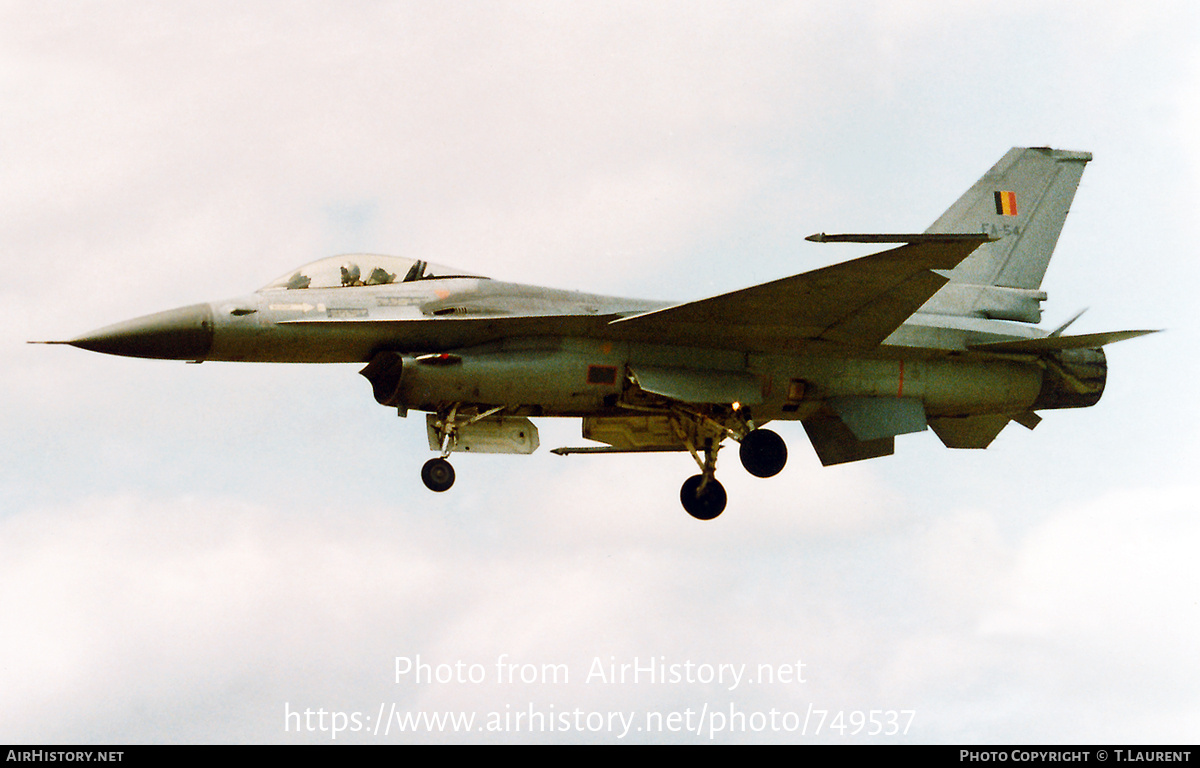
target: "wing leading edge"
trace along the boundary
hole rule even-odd
[[[717,340],[731,336],[756,338],[762,346],[773,347],[772,341],[820,340],[859,347],[876,347],[949,280],[932,270],[951,270],[990,238],[986,234],[934,235],[819,235],[819,242],[907,242],[904,246],[722,295],[613,320],[611,327],[651,334],[666,341]]]

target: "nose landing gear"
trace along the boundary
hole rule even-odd
[[[456,419],[459,404],[454,404],[446,413],[439,414],[440,418],[435,423],[441,454],[439,458],[431,459],[424,464],[421,471],[421,479],[428,489],[435,492],[446,492],[455,482],[455,472],[452,466],[446,459],[456,444],[458,425]]]
[[[427,488],[435,492],[444,492],[452,486],[455,480],[455,472],[451,464],[444,458],[433,458],[424,464],[421,471],[421,478]]]
[[[445,492],[455,483],[455,471],[446,458],[457,448],[462,449],[460,445],[460,431],[502,411],[505,407],[499,406],[474,413],[475,407],[469,406],[465,409],[467,413],[463,413],[463,403],[454,403],[447,409],[439,411],[436,418],[430,416],[430,447],[441,452],[440,457],[431,459],[424,464],[421,471],[421,478],[426,487],[435,492]],[[536,431],[530,423],[528,428],[534,431],[531,450],[537,446]],[[521,432],[520,437],[525,439],[525,433]]]

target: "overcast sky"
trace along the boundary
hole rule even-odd
[[[679,742],[1186,742],[1200,738],[1200,596],[1195,297],[1200,188],[1200,24],[1191,2],[632,3],[45,3],[0,1],[0,267],[0,415],[0,742]],[[547,449],[580,442],[578,421],[540,420],[542,450],[532,456],[461,456],[453,490],[432,495],[417,476],[428,453],[421,414],[402,419],[375,403],[356,366],[201,365],[116,358],[25,341],[67,338],[136,315],[248,293],[298,265],[333,253],[367,251],[428,259],[507,280],[654,299],[688,300],[812,269],[866,252],[802,240],[815,231],[920,231],[1011,147],[1031,144],[1094,152],[1046,279],[1048,328],[1088,306],[1073,332],[1166,327],[1167,333],[1110,346],[1108,391],[1093,409],[1050,412],[1034,433],[1011,424],[987,451],[947,451],[930,432],[898,438],[895,457],[822,469],[798,424],[777,425],[791,449],[787,470],[772,480],[750,478],[727,452],[719,470],[731,500],[722,518],[700,524],[679,507],[679,484],[696,470],[687,454],[558,458]],[[398,732],[392,710],[473,715],[468,732]],[[654,661],[690,680],[612,680],[609,667]],[[418,657],[430,673],[473,670],[480,682],[419,682],[395,669]],[[852,735],[872,710],[895,714],[905,735]],[[555,668],[559,680],[497,679],[505,668],[531,679]]]

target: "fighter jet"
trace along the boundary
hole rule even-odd
[[[739,443],[740,462],[750,474],[766,479],[783,471],[789,453],[782,437],[763,426],[772,421],[800,421],[821,463],[828,466],[893,454],[895,437],[929,428],[950,448],[985,448],[1010,421],[1032,429],[1040,422],[1039,411],[1092,406],[1101,398],[1107,370],[1103,345],[1154,331],[1134,330],[1066,336],[1067,323],[1051,331],[1041,330],[1042,280],[1090,153],[1041,148],[1013,148],[922,234],[814,234],[809,241],[893,244],[882,252],[701,300],[675,304],[602,296],[509,283],[419,259],[362,254],[331,257],[291,270],[249,296],[179,308],[119,323],[62,343],[105,354],[177,360],[361,364],[377,401],[404,416],[411,410],[426,412],[428,447],[439,455],[423,465],[421,479],[432,492],[451,488],[456,474],[447,459],[454,452],[531,454],[540,444],[533,417],[579,417],[588,446],[556,448],[559,455],[673,451],[690,452],[700,471],[682,484],[680,501],[691,516],[707,521],[723,513],[728,496],[715,475],[718,452],[727,441]]]

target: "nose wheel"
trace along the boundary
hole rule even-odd
[[[435,492],[444,492],[452,486],[455,480],[455,472],[451,464],[445,458],[433,458],[424,464],[421,471],[421,477],[426,487]]]

